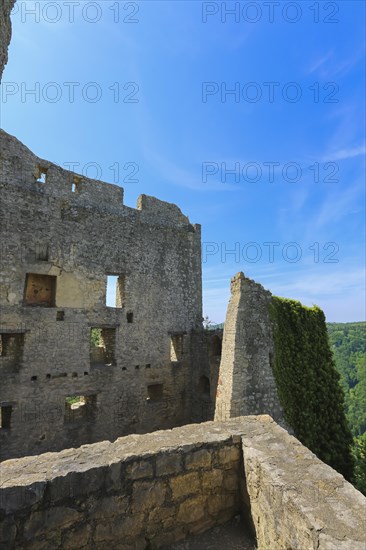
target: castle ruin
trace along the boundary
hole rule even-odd
[[[357,490],[273,421],[269,414],[282,425],[284,420],[272,369],[274,342],[268,311],[270,293],[240,273],[232,280],[232,293],[224,331],[203,331],[200,225],[190,223],[177,206],[141,194],[136,209],[124,206],[122,188],[75,174],[37,156],[16,138],[1,130],[1,219],[0,356],[0,547],[11,550],[154,549],[208,530],[240,514],[254,534],[259,550],[365,549],[363,522],[366,500]],[[0,7],[0,70],[5,66],[11,33],[10,13],[14,0],[5,0]]]

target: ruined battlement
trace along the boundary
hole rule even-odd
[[[130,435],[111,443],[107,441],[74,449],[3,462],[0,489],[0,514],[3,519],[0,541],[6,548],[28,550],[41,547],[57,549],[158,548],[184,539],[187,535],[203,532],[240,514],[249,531],[253,530],[259,550],[282,550],[286,548],[306,550],[364,550],[365,541],[364,523],[366,499],[338,473],[324,463],[274,422],[268,415],[238,418],[224,423],[211,422],[143,435]]]
[[[123,205],[123,199],[124,191],[122,187],[90,178],[65,169],[57,165],[38,157],[16,138],[0,129],[0,137],[2,150],[1,161],[1,183],[6,193],[16,193],[19,197],[27,192],[33,196],[33,200],[44,202],[55,209],[61,209],[61,215],[77,218],[90,209],[106,212],[115,216],[128,217],[134,222],[176,228],[185,229],[193,233],[200,230],[199,225],[191,225],[188,217],[184,216],[177,206],[143,194],[138,198],[136,209]]]

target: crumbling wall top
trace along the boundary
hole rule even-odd
[[[144,223],[184,229],[193,232],[199,232],[199,226],[190,224],[188,217],[184,215],[177,206],[146,195],[141,195],[138,199],[136,209],[124,206],[123,201],[123,188],[117,185],[100,181],[75,173],[34,155],[28,148],[15,137],[0,129],[1,152],[1,182],[3,186],[17,187],[31,193],[38,193],[40,197],[45,196],[62,200],[62,208],[89,208],[107,211],[115,215],[128,216]]]

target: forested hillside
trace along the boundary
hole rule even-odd
[[[361,322],[357,323],[327,323],[330,344],[334,355],[337,369],[341,377],[341,383],[345,396],[346,416],[354,438],[353,452],[356,460],[355,479],[357,488],[366,494],[366,323]]]

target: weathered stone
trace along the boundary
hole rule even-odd
[[[223,471],[219,469],[214,469],[207,472],[202,472],[202,486],[205,493],[211,493],[215,491],[222,486],[223,480]]]
[[[156,475],[160,477],[161,476],[174,473],[177,473],[182,470],[182,455],[178,453],[174,454],[168,454],[166,453],[162,455],[157,457],[156,462]]]
[[[133,479],[148,478],[153,476],[153,466],[150,462],[146,461],[138,461],[127,467],[127,476]]]
[[[124,496],[111,496],[109,497],[101,497],[95,500],[93,507],[89,508],[88,513],[97,519],[101,518],[106,519],[124,515],[127,511],[129,505],[129,501],[128,497]]]
[[[278,397],[276,385],[270,360],[274,355],[274,342],[268,306],[272,295],[259,284],[247,278],[240,272],[231,280],[231,296],[228,307],[225,321],[222,354],[220,367],[215,410],[215,420],[224,420],[245,415],[269,414],[278,422],[283,422],[283,414]]]
[[[200,497],[190,498],[185,501],[180,505],[177,520],[184,523],[189,524],[202,520],[205,516],[205,509],[207,498],[203,496],[198,496]]]
[[[196,451],[190,454],[185,456],[185,464],[187,469],[206,468],[211,467],[212,453],[206,449],[201,449],[203,450]]]
[[[68,527],[77,522],[82,520],[83,517],[81,513],[71,508],[65,507],[58,507],[41,512],[33,512],[29,520],[25,523],[24,534],[25,538],[30,539],[38,536],[44,533],[51,532],[54,530]]]
[[[172,491],[172,495],[174,500],[179,499],[186,496],[199,493],[200,489],[200,483],[198,473],[187,473],[171,479],[170,484]]]
[[[2,76],[3,70],[7,62],[8,58],[8,46],[10,42],[12,29],[11,24],[10,14],[14,4],[16,0],[3,0],[0,11],[0,82]]]
[[[241,456],[240,449],[236,446],[232,446],[228,447],[228,446],[218,450],[218,460],[221,466],[222,465],[231,464],[239,461]]]
[[[133,484],[133,502],[132,507],[133,513],[137,513],[146,509],[150,509],[156,506],[161,506],[164,502],[167,490],[165,482],[159,481],[138,481]]]
[[[35,155],[14,137],[1,130],[1,190],[0,209],[2,250],[0,299],[1,315],[0,337],[6,342],[7,354],[0,357],[2,376],[0,402],[11,403],[11,430],[0,430],[0,460],[40,454],[104,440],[113,440],[129,433],[143,433],[189,423],[191,395],[199,390],[192,383],[191,373],[196,370],[202,325],[201,234],[199,225],[192,225],[177,206],[145,195],[139,197],[136,209],[124,206],[122,187],[77,175]],[[107,282],[109,274],[118,278],[114,291],[115,303],[107,304]],[[81,400],[71,405],[65,398],[79,395]],[[97,341],[92,339],[92,328],[97,328]]]
[[[67,531],[63,536],[62,547],[63,550],[70,550],[83,549],[90,548],[90,542],[91,538],[92,528],[90,524],[83,524],[79,526]]]

